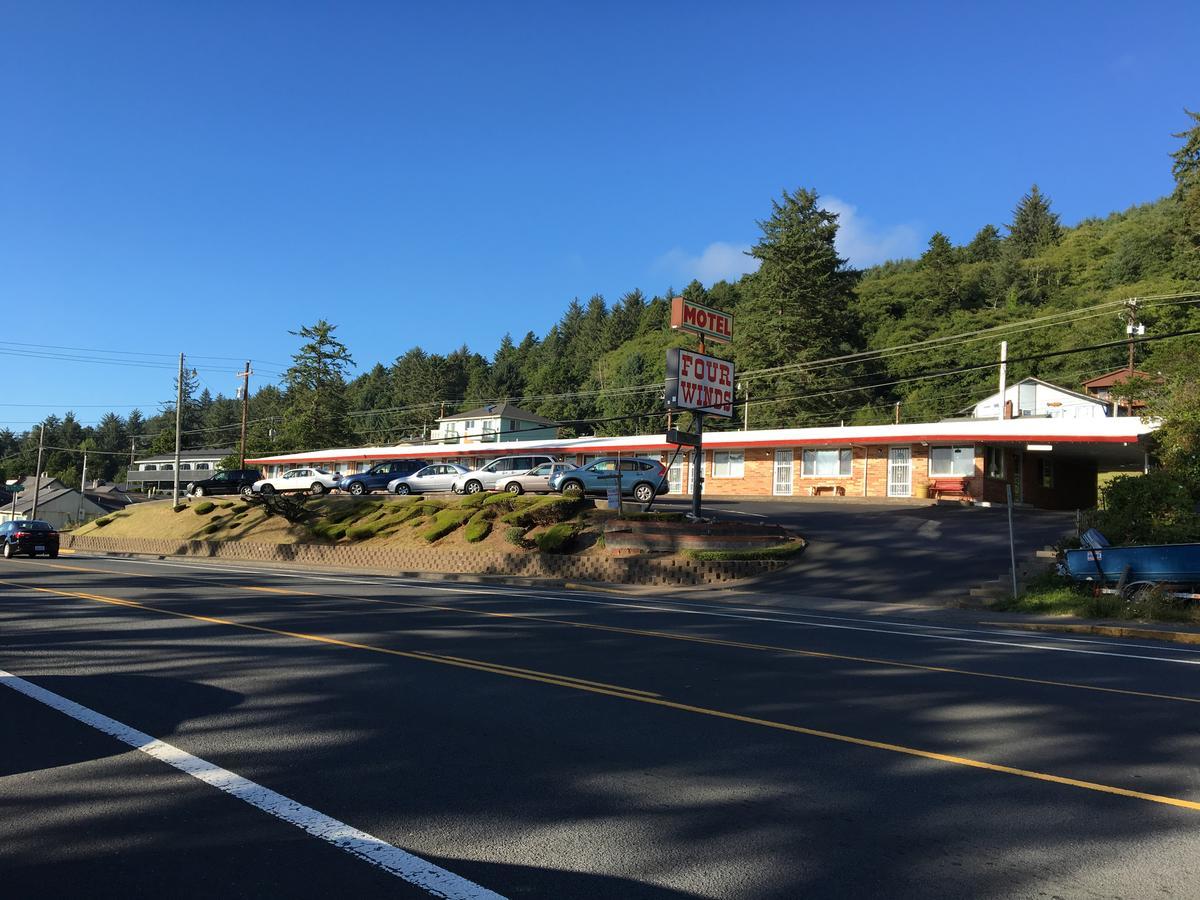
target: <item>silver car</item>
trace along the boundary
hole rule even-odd
[[[474,494],[482,490],[494,490],[500,480],[507,477],[525,473],[544,463],[554,463],[558,461],[552,456],[547,454],[502,457],[494,460],[486,465],[468,472],[455,479],[452,489],[460,493]]]
[[[409,475],[394,479],[387,484],[387,492],[404,495],[408,494],[451,490],[455,479],[470,470],[459,464],[430,464]]]
[[[543,463],[525,473],[514,475],[506,475],[497,481],[497,486],[500,490],[519,495],[527,491],[538,493],[549,493],[553,491],[549,484],[551,477],[573,468],[571,465],[563,463]]]

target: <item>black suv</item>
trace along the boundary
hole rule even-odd
[[[263,478],[261,471],[254,469],[226,470],[217,472],[211,478],[187,483],[187,493],[194,497],[200,497],[208,495],[233,494],[241,494],[248,497],[252,494],[251,488],[253,484]]]
[[[388,483],[397,478],[409,476],[429,464],[425,459],[408,459],[406,460],[389,460],[378,463],[365,472],[344,477],[341,484],[341,489],[357,496],[379,490],[386,491]]]
[[[3,557],[7,559],[19,552],[32,556],[43,554],[53,558],[59,556],[59,534],[50,523],[40,520],[16,520],[0,524],[0,539]]]

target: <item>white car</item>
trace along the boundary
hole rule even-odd
[[[340,487],[341,477],[340,473],[331,473],[318,467],[306,467],[288,470],[278,476],[259,480],[252,485],[253,493],[272,494],[278,492],[307,492],[315,496]]]
[[[483,490],[495,490],[499,481],[507,476],[521,475],[544,463],[554,463],[558,461],[552,455],[536,455],[500,457],[481,467],[463,474],[454,480],[452,490],[457,493],[473,494]]]
[[[434,464],[423,467],[413,474],[394,479],[387,484],[387,492],[399,494],[421,493],[451,490],[455,478],[469,471],[466,467],[454,464]]]

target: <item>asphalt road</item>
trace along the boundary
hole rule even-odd
[[[90,897],[438,896],[345,849],[339,825],[303,830],[279,817],[327,816],[410,855],[400,867],[417,881],[435,865],[456,883],[442,895],[487,897],[468,884],[512,898],[1075,897],[1195,897],[1200,891],[1199,651],[1149,642],[1033,636],[990,628],[713,603],[692,599],[440,584],[184,561],[118,560],[76,556],[0,565],[0,669],[24,680],[0,679],[0,892],[6,898],[86,895]],[[13,688],[31,685],[178,749],[208,783],[163,761],[161,743],[137,749]],[[240,794],[225,793],[234,774],[254,784]],[[265,810],[248,802],[273,790]]]
[[[809,547],[796,566],[758,586],[793,598],[816,597],[891,601],[948,600],[965,597],[972,586],[1009,575],[1010,561],[1007,509],[950,505],[912,506],[812,500],[786,501],[763,499],[731,500],[715,499],[704,503],[704,514],[746,522],[771,521],[795,530],[809,539]],[[1035,551],[1055,542],[1075,525],[1074,513],[1019,507],[1014,510],[1014,540],[1018,561],[1031,559]],[[655,506],[673,510],[691,509],[681,500],[659,500]]]

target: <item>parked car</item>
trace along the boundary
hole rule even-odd
[[[545,463],[558,462],[553,456],[544,454],[503,457],[496,459],[484,466],[470,471],[455,479],[452,489],[456,492],[471,494],[484,490],[496,489],[498,481],[506,476],[528,472],[535,467]]]
[[[430,464],[409,475],[394,479],[387,484],[387,491],[399,494],[422,493],[451,490],[455,479],[467,473],[467,467],[454,464]]]
[[[195,497],[202,497],[208,495],[239,494],[248,496],[252,491],[254,483],[264,478],[260,470],[252,469],[219,471],[207,479],[189,482],[186,489],[189,494]]]
[[[656,461],[634,458],[618,459],[614,457],[598,459],[586,465],[553,476],[549,482],[551,489],[564,493],[603,494],[618,486],[617,472],[619,463],[621,476],[620,485],[623,496],[631,496],[639,502],[649,502],[654,496],[668,493],[668,481],[665,467]]]
[[[543,463],[524,473],[505,476],[498,480],[497,486],[500,490],[519,495],[527,491],[538,493],[552,492],[549,483],[551,477],[574,468],[570,464],[562,463]]]
[[[331,473],[318,467],[304,467],[288,470],[278,476],[257,481],[251,486],[254,493],[271,494],[277,492],[293,492],[304,491],[316,496],[339,487],[341,479],[340,473]]]
[[[59,534],[50,523],[40,520],[13,520],[0,525],[0,539],[3,557],[8,560],[18,553],[25,554],[32,557],[42,553],[50,557],[58,557],[60,539]]]
[[[353,495],[358,496],[378,490],[392,490],[391,483],[398,478],[408,476],[428,466],[428,461],[423,459],[413,460],[389,460],[378,463],[365,472],[346,476],[342,480],[341,489]]]

